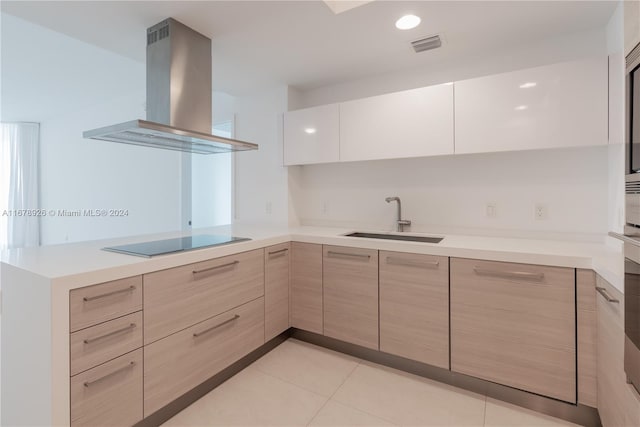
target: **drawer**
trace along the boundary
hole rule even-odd
[[[81,372],[141,347],[143,335],[142,318],[142,312],[137,312],[132,314],[72,333],[70,337],[70,349],[71,375],[75,375]]]
[[[264,297],[253,301],[146,346],[144,357],[144,415],[148,416],[195,387],[260,346],[264,343]]]
[[[144,275],[144,343],[148,344],[162,338],[264,295],[264,249],[251,251],[170,269]]]
[[[142,309],[142,275],[82,288],[70,291],[70,331],[72,332],[129,314]]]
[[[143,419],[143,361],[142,348],[87,371],[77,375],[71,378],[71,426],[130,426]]]

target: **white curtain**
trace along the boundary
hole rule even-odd
[[[0,249],[17,248],[39,245],[40,218],[37,212],[32,211],[39,209],[39,123],[0,123]]]

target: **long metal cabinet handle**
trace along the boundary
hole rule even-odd
[[[629,236],[618,233],[613,232],[609,232],[608,235],[610,236],[637,247],[640,247],[640,236]]]
[[[129,364],[123,367],[117,369],[103,376],[96,379],[90,381],[86,381],[84,384],[85,387],[88,387],[105,379],[128,369],[132,368],[136,364],[133,360]]]
[[[607,291],[606,288],[602,287],[596,287],[595,289],[604,297],[606,301],[612,303],[616,303],[616,304],[620,302],[619,300],[610,296]]]
[[[193,337],[199,337],[216,329],[223,326],[236,320],[241,316],[237,314],[236,314],[231,318],[226,320],[214,326],[197,333],[193,333]]]
[[[360,254],[348,253],[332,251],[327,251],[327,255],[330,256],[343,256],[366,259],[370,259],[371,257],[370,255]]]
[[[133,291],[137,288],[133,285],[127,288],[114,291],[107,293],[94,296],[90,297],[84,297],[83,300],[84,302],[88,302],[99,299],[103,298],[122,293],[131,292]]]
[[[268,251],[268,255],[270,256],[279,255],[277,256],[284,255],[288,250],[288,248],[285,248],[280,250],[269,252]]]
[[[90,344],[97,341],[122,333],[132,330],[136,327],[136,323],[131,323],[131,324],[127,326],[100,336],[92,338],[88,338],[84,340],[85,345],[86,344]]]
[[[194,270],[192,271],[193,275],[197,275],[202,273],[211,272],[226,267],[233,266],[237,264],[241,261],[235,260],[235,261],[228,263],[199,270]]]
[[[491,276],[503,278],[511,278],[529,280],[542,281],[544,278],[544,273],[535,273],[515,271],[501,271],[495,270],[485,269],[478,267],[474,267],[474,272],[479,275],[487,276]]]
[[[387,264],[405,266],[415,267],[422,268],[435,268],[439,266],[439,262],[437,261],[422,262],[418,262],[406,260],[400,258],[386,257]]]

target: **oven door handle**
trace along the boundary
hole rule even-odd
[[[626,243],[628,243],[634,246],[640,247],[640,236],[636,238],[618,233],[613,232],[609,232],[608,235],[622,241]]]

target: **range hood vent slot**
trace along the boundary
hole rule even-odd
[[[146,94],[147,120],[134,120],[83,132],[83,137],[87,138],[162,149],[202,154],[208,154],[259,149],[256,144],[212,135],[212,75],[211,40],[203,35],[173,19],[169,18],[147,29],[147,89]]]
[[[411,42],[412,47],[416,53],[422,52],[438,48],[442,46],[442,41],[439,35],[436,35],[424,38]]]

